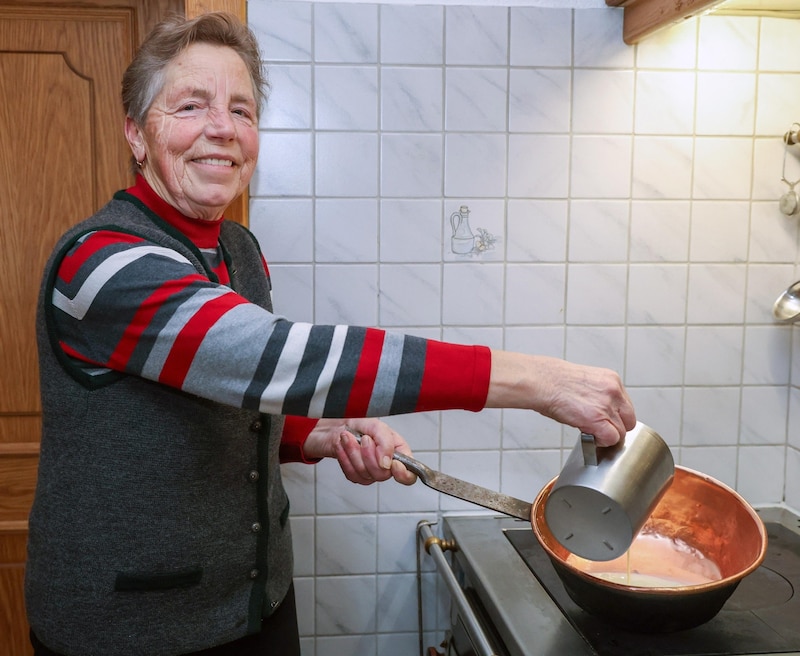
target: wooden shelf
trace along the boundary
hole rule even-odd
[[[623,25],[623,39],[626,44],[632,45],[657,31],[691,17],[701,14],[719,4],[723,0],[606,0],[607,6],[622,7],[624,12]]]

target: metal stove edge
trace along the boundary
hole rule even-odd
[[[764,522],[771,522],[778,523],[797,534],[800,535],[800,514],[786,506],[765,506],[761,507],[753,507]]]
[[[477,514],[464,516],[444,516],[442,529],[446,539],[455,541],[458,547],[451,555],[455,573],[460,585],[465,586],[467,581],[479,598],[486,601],[484,608],[510,656],[529,656],[534,653],[538,656],[592,656],[593,651],[573,629],[568,621],[533,574],[529,570],[511,543],[502,535],[505,529],[531,528],[528,522],[507,517]]]
[[[595,652],[575,631],[541,584],[528,570],[522,559],[511,544],[503,535],[503,530],[530,527],[529,522],[502,516],[481,513],[477,514],[445,514],[442,518],[442,532],[444,537],[455,542],[459,548],[452,554],[457,578],[463,587],[466,578],[480,597],[489,600],[485,610],[501,637],[510,656],[565,656],[593,656]],[[764,522],[775,522],[800,535],[800,515],[790,508],[783,506],[764,506],[754,508]],[[777,654],[762,654],[758,656],[800,656],[800,652]]]

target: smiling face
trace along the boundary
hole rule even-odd
[[[126,120],[125,133],[136,160],[143,163],[140,171],[156,193],[186,216],[206,220],[215,220],[221,217],[224,210],[248,185],[254,171],[258,153],[258,132],[257,105],[250,76],[242,58],[230,48],[196,42],[184,50],[164,70],[164,85],[149,109],[144,126],[137,125],[129,116]]]

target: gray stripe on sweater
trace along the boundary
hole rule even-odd
[[[178,307],[160,332],[151,350],[142,370],[142,376],[152,380],[158,380],[162,370],[174,344],[175,340],[180,332],[195,315],[202,312],[202,306],[206,303],[231,292],[226,287],[219,288],[206,288],[200,289]]]
[[[367,416],[379,416],[388,414],[399,374],[399,368],[402,360],[404,339],[403,335],[386,333],[377,374],[367,412]]]

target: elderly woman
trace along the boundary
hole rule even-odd
[[[258,154],[258,121],[266,86],[253,33],[229,15],[208,14],[193,20],[174,19],[159,26],[145,41],[123,77],[125,132],[138,173],[135,184],[61,238],[47,266],[40,298],[38,326],[44,421],[38,487],[31,515],[26,590],[28,613],[36,655],[173,656],[184,654],[299,654],[299,644],[293,591],[289,504],[281,482],[279,462],[337,458],[347,478],[362,485],[392,477],[408,485],[415,477],[390,458],[394,449],[409,452],[406,442],[377,417],[399,413],[492,407],[529,408],[594,434],[600,443],[612,444],[635,425],[634,409],[616,373],[554,359],[438,342],[368,328],[296,324],[272,312],[270,276],[255,240],[245,228],[223,220],[224,210],[250,182]],[[364,434],[359,445],[350,429]]]

